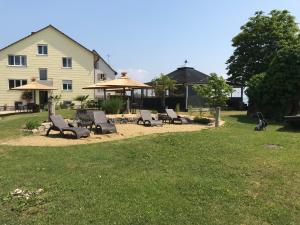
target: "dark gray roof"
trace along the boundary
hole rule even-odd
[[[177,84],[207,84],[209,77],[209,76],[199,71],[198,71],[191,67],[181,67],[176,70],[166,75],[170,78],[170,79],[175,80]]]

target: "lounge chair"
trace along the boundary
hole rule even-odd
[[[173,109],[166,109],[166,114],[167,112],[168,118],[170,123],[186,124],[188,123],[187,119],[184,118],[177,115]]]
[[[139,125],[141,121],[144,124],[142,125],[149,126],[162,126],[163,124],[162,120],[157,120],[153,118],[150,111],[148,110],[140,110],[141,117],[140,117],[137,122]]]
[[[94,111],[90,113],[92,113],[92,116],[93,122],[95,126],[97,131],[101,130],[100,131],[100,133],[104,134],[111,133],[117,133],[116,126],[107,119],[104,111]]]
[[[64,132],[67,131],[72,132],[76,137],[78,139],[81,137],[86,137],[90,135],[90,131],[87,129],[83,127],[72,127],[65,122],[63,117],[60,115],[52,115],[51,117],[50,115],[50,120],[53,124],[48,130],[46,134],[46,136],[48,136],[51,130],[59,131],[61,135],[64,135]]]

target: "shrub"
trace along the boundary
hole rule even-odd
[[[196,123],[203,124],[208,124],[212,122],[210,119],[198,116],[197,115],[194,119],[195,124]]]
[[[40,125],[41,124],[37,121],[27,121],[25,125],[25,128],[29,130],[32,130],[38,128]]]
[[[107,113],[116,114],[120,113],[121,110],[124,105],[124,101],[120,98],[109,98],[111,99],[104,100],[101,105],[102,106],[102,110],[103,110]]]

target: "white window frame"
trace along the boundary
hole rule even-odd
[[[103,73],[98,73],[97,76],[97,80],[99,81],[106,80],[106,75]]]
[[[8,57],[8,66],[17,67],[26,67],[27,65],[27,56],[25,55],[15,55],[9,54]],[[13,57],[14,64],[12,65],[9,64],[9,57]],[[16,65],[16,57],[19,57],[20,63],[19,65]],[[22,62],[23,62],[22,58],[25,57],[25,63],[23,66]]]
[[[48,69],[46,68],[39,68],[39,80],[41,80],[40,77],[41,79],[40,74],[41,76],[41,70],[46,70],[46,75],[47,79],[45,80],[48,80]]]
[[[37,55],[42,56],[47,56],[48,55],[48,45],[46,44],[38,44],[37,47]],[[43,49],[41,54],[40,52],[39,54],[39,47],[43,47],[42,49]],[[45,46],[47,49],[47,53],[45,54],[44,48]]]
[[[73,89],[73,84],[72,80],[62,80],[62,90],[65,91],[72,91]],[[64,89],[64,84],[68,85],[67,86],[67,89]],[[71,88],[68,86],[71,85]]]
[[[11,90],[13,88],[18,87],[17,85],[16,87],[16,82],[17,80],[20,81],[20,86],[25,85],[24,83],[23,85],[23,81],[26,81],[26,84],[28,84],[28,80],[26,79],[8,79],[8,89]],[[10,81],[14,81],[14,87],[11,88],[9,86]]]
[[[62,57],[62,68],[64,68],[71,69],[73,65],[72,58],[73,57]],[[63,62],[64,60],[65,58],[66,60],[66,62],[67,66],[65,67]],[[71,60],[71,64],[70,62],[71,66],[70,67],[69,63],[69,60]]]

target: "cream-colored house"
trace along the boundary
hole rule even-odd
[[[95,50],[90,50],[80,44],[53,26],[49,25],[41,30],[34,32],[20,40],[6,47],[0,49],[0,106],[13,106],[17,103],[24,102],[21,98],[22,92],[10,89],[31,82],[32,79],[36,79],[39,82],[49,85],[53,85],[57,90],[53,91],[53,95],[62,95],[61,101],[68,102],[74,101],[74,98],[79,95],[88,95],[92,98],[102,98],[102,93],[96,90],[83,90],[82,88],[102,80],[115,79],[116,72],[103,59]],[[41,91],[36,94],[36,102],[41,105],[46,104],[48,97],[47,92]]]

